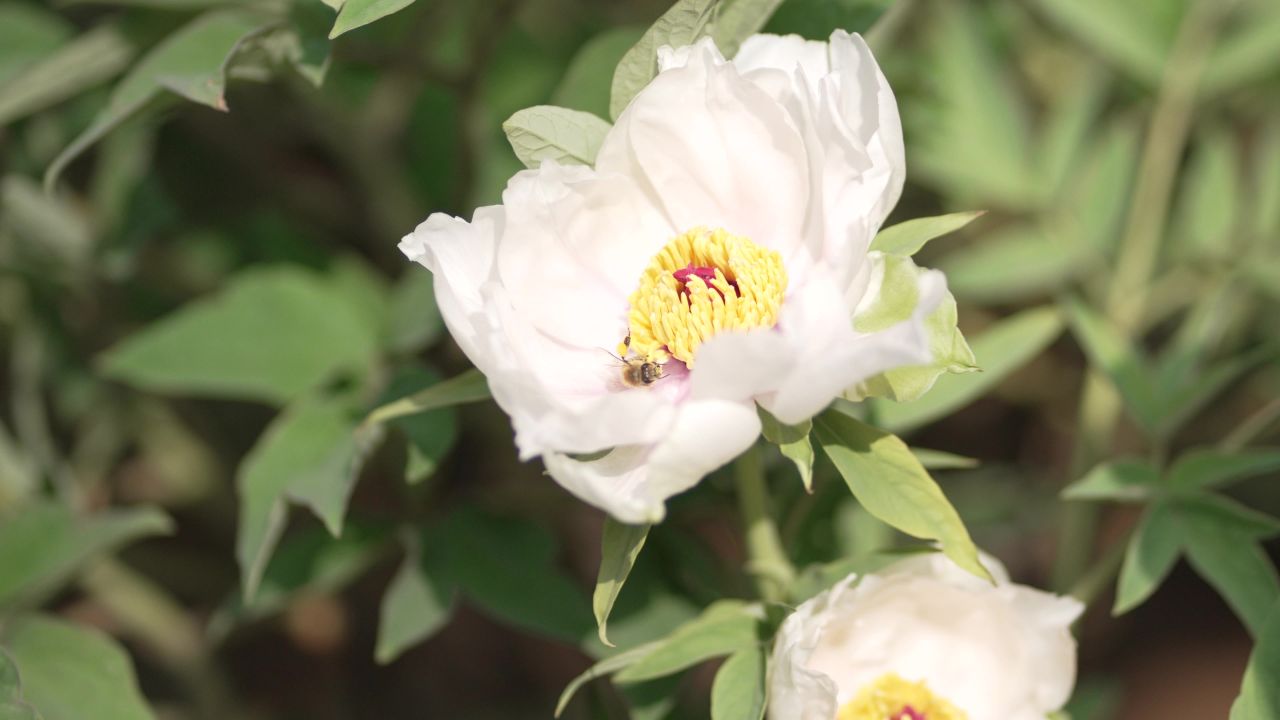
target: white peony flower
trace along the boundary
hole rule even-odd
[[[511,416],[521,458],[543,457],[552,476],[573,493],[628,523],[660,521],[666,499],[689,488],[750,446],[761,432],[756,403],[786,423],[800,422],[819,412],[842,393],[887,370],[931,361],[925,318],[947,298],[943,276],[867,251],[871,241],[900,194],[904,173],[901,127],[893,95],[862,38],[837,31],[827,44],[761,34],[748,40],[735,60],[727,63],[709,39],[685,48],[660,50],[660,73],[632,102],[607,135],[593,168],[548,162],[511,178],[500,206],[479,208],[471,221],[433,214],[399,245],[403,252],[433,271],[438,302],[454,338],[487,379],[496,401]],[[909,291],[884,298],[885,267],[908,265]]]
[[[1011,583],[1001,563],[984,554],[983,561],[997,582],[994,586],[957,567],[942,554],[933,553],[902,559],[877,573],[849,578],[801,605],[783,624],[776,638],[770,670],[768,718],[775,720],[1040,720],[1066,703],[1074,684],[1076,645],[1069,628],[1085,607],[1077,601]]]

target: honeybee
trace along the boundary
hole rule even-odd
[[[648,387],[664,377],[662,365],[637,358],[630,359],[620,359],[623,364],[621,375],[622,383],[628,387]]]

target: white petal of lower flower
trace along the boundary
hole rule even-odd
[[[744,41],[732,62],[744,73],[762,69],[780,70],[790,74],[798,69],[807,77],[817,80],[831,71],[828,43],[809,40],[794,34],[781,36],[768,34],[757,34]]]
[[[935,720],[1040,720],[1065,703],[1075,678],[1075,644],[1069,626],[1084,608],[1079,602],[1010,583],[998,561],[984,555],[983,561],[998,579],[994,587],[964,572],[938,554],[898,562],[861,578],[852,576],[807,602],[785,621],[776,638],[770,676],[769,717],[774,720],[868,719],[867,707],[887,708],[892,716],[907,709]]]

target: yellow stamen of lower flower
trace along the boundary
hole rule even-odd
[[[654,256],[641,276],[638,286],[629,299],[629,336],[618,348],[619,355],[631,353],[649,362],[663,363],[674,357],[692,367],[696,350],[700,344],[721,331],[771,327],[776,324],[787,284],[787,275],[779,253],[721,229],[709,230],[700,226],[675,237]]]
[[[837,715],[837,720],[967,720],[966,713],[931,692],[924,682],[913,682],[906,680],[894,673],[887,673],[871,683],[861,688],[853,699],[841,707]]]

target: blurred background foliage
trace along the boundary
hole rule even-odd
[[[551,103],[607,116],[613,66],[668,4],[659,0],[349,0],[335,19],[334,0],[68,0],[54,4],[0,0],[0,686],[0,711],[23,712],[27,700],[48,718],[545,718],[568,681],[609,650],[596,640],[589,605],[602,518],[515,457],[507,419],[489,402],[362,424],[368,410],[467,370],[436,313],[429,274],[405,262],[395,244],[432,210],[461,214],[498,201],[507,178],[522,167],[501,130],[505,119],[526,106]],[[867,32],[899,99],[907,137],[909,184],[892,220],[985,209],[978,221],[922,250],[921,263],[945,269],[984,374],[950,377],[915,404],[870,403],[869,418],[932,452],[929,462],[981,546],[1005,560],[1019,580],[1063,590],[1089,583],[1095,556],[1104,570],[1089,592],[1105,592],[1142,509],[1058,501],[1059,490],[1108,458],[1142,455],[1157,468],[1189,448],[1276,445],[1280,364],[1280,6],[1268,0],[1020,0],[785,0],[767,28],[822,39],[835,27]],[[1084,624],[1076,719],[1226,716],[1250,650],[1246,630],[1277,593],[1265,522],[1255,533],[1229,508],[1222,537],[1255,551],[1233,572],[1214,572],[1204,546],[1188,546],[1191,563],[1227,601],[1180,564],[1148,604],[1114,622],[1101,602]],[[610,635],[623,649],[663,635],[716,598],[750,595],[728,481],[719,474],[673,503],[670,519],[652,535],[610,622]],[[777,453],[767,456],[788,546],[816,583],[827,563],[894,545],[901,538],[861,510],[822,462],[809,496]],[[566,717],[706,717],[711,667],[622,688],[590,682],[566,710]],[[1264,461],[1229,492],[1251,508],[1280,513],[1275,462]],[[459,392],[483,395],[464,375]]]

